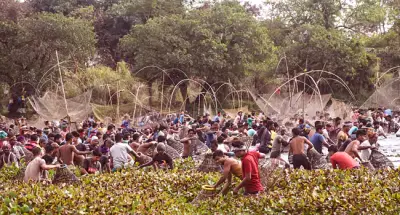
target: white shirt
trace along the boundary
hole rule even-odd
[[[360,156],[363,161],[368,161],[370,157],[371,153],[371,149],[364,149],[366,150],[361,150],[361,152]],[[367,139],[365,142],[364,140],[364,142],[359,145],[361,146],[371,146],[371,145]]]
[[[133,150],[128,144],[120,143],[115,143],[110,149],[110,154],[113,160],[113,167],[116,168],[120,168],[124,166],[125,164],[129,162],[130,157],[129,152],[133,152]]]
[[[329,134],[327,130],[324,128],[323,131],[323,135],[325,138],[326,139],[330,138],[329,137]]]

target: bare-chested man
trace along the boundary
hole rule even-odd
[[[193,156],[193,154],[195,150],[195,146],[197,139],[195,130],[191,129],[189,129],[188,132],[188,137],[185,138],[180,141],[184,144],[184,149],[182,154],[182,158],[187,158]]]
[[[349,154],[352,158],[357,158],[361,161],[363,161],[361,157],[358,152],[359,151],[369,149],[373,149],[376,147],[370,146],[360,146],[362,142],[364,142],[367,138],[367,134],[366,130],[362,129],[361,129],[357,131],[356,136],[357,139],[353,141],[346,147],[345,152]]]
[[[70,165],[74,165],[74,156],[77,155],[84,155],[92,153],[90,152],[92,151],[85,152],[77,150],[73,144],[72,144],[74,136],[70,133],[67,133],[66,136],[66,144],[65,144],[59,148],[59,154],[58,156],[63,164]],[[80,162],[76,164],[79,165],[80,163]]]
[[[137,152],[140,153],[147,155],[151,157],[153,157],[153,154],[149,154],[148,151],[152,146],[156,145],[156,141],[151,141],[151,139],[147,140],[147,142],[143,143],[137,148]]]
[[[304,151],[304,144],[306,143],[308,146],[308,151],[312,149],[313,147],[312,143],[306,138],[302,136],[300,136],[301,132],[302,131],[298,128],[293,128],[292,131],[293,137],[290,142],[290,152],[288,153],[292,152],[293,154],[293,165],[295,169],[297,169],[301,167],[299,166],[303,166],[304,169],[311,170],[311,165]]]
[[[223,154],[225,153],[220,150],[216,150],[213,154],[214,159],[218,164],[223,165],[223,175],[219,180],[213,187],[216,188],[226,181],[227,181],[224,186],[221,192],[224,196],[225,195],[227,194],[231,185],[232,179],[232,174],[240,179],[242,179],[242,170],[241,163],[240,161],[233,158],[229,158]]]

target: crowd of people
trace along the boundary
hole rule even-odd
[[[281,125],[264,115],[253,112],[246,115],[240,110],[234,118],[221,113],[213,117],[207,114],[194,119],[183,113],[168,116],[155,122],[145,124],[141,121],[138,126],[133,126],[128,117],[120,125],[106,124],[95,120],[93,116],[87,118],[74,130],[66,120],[44,122],[43,128],[29,127],[24,117],[11,123],[2,123],[0,129],[0,168],[12,165],[19,167],[25,166],[24,182],[46,180],[46,171],[63,165],[77,167],[82,175],[91,174],[112,173],[127,167],[144,168],[152,166],[156,169],[173,169],[177,158],[186,159],[205,152],[197,150],[201,144],[208,146],[205,153],[211,153],[215,163],[222,167],[222,176],[214,186],[215,189],[224,183],[221,193],[226,194],[230,189],[233,175],[242,181],[232,190],[236,195],[243,187],[245,195],[253,195],[263,191],[259,170],[259,160],[266,158],[274,162],[284,164],[284,168],[303,168],[307,170],[313,169],[312,153],[328,161],[333,169],[357,169],[370,159],[371,151],[378,147],[378,137],[399,131],[399,117],[390,110],[372,109],[368,110],[354,110],[352,120],[344,122],[339,118],[328,119],[318,112],[313,123],[297,116]],[[171,156],[170,150],[171,146],[178,151],[177,145],[183,146],[178,157]],[[283,158],[282,153],[288,150],[288,159]],[[291,128],[291,135],[286,132]]]

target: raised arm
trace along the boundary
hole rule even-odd
[[[81,155],[85,155],[93,153],[91,151],[87,151],[87,152],[77,150],[75,146],[73,145],[71,145],[72,151],[76,154]]]

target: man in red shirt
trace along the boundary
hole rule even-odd
[[[359,163],[352,158],[348,153],[344,152],[338,152],[337,147],[338,146],[332,145],[328,148],[330,159],[333,169],[337,169],[338,168],[343,170],[348,169],[357,169],[360,167]]]
[[[232,143],[233,149],[235,156],[241,158],[242,164],[242,178],[243,176],[242,182],[232,191],[236,195],[243,186],[245,190],[245,195],[254,195],[264,190],[264,189],[261,183],[260,178],[258,167],[258,159],[265,158],[265,155],[258,152],[248,152],[247,148],[243,142],[238,141]]]

